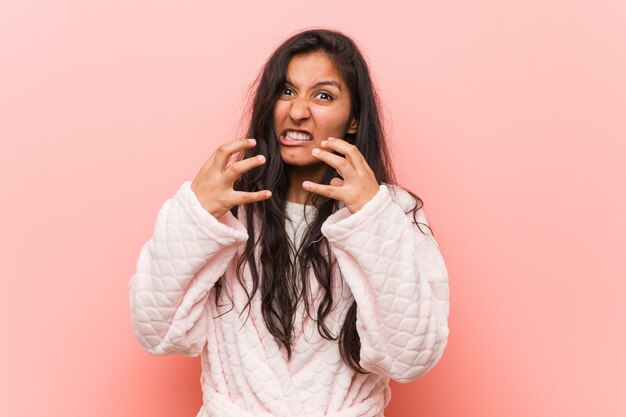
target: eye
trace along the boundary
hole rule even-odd
[[[333,96],[329,93],[322,91],[318,93],[318,95],[321,94],[328,96],[328,99],[325,99],[329,101],[333,99]]]
[[[289,91],[293,91],[288,87],[284,87],[283,92],[283,94],[287,94],[284,92]]]

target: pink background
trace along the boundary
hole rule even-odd
[[[150,357],[133,337],[128,304],[128,284],[141,246],[150,236],[158,209],[184,180],[191,179],[218,145],[237,137],[246,89],[271,51],[292,32],[315,25],[342,30],[357,39],[368,59],[384,101],[400,182],[421,196],[448,265],[451,291],[450,339],[442,361],[430,373],[407,385],[392,383],[393,397],[386,416],[618,417],[626,415],[626,315],[624,299],[626,295],[626,144],[626,4],[622,0],[585,2],[572,0],[399,2],[326,1],[310,2],[178,2],[125,0],[92,2],[19,0],[0,4],[0,97],[2,260],[1,314],[3,334],[0,361],[0,416],[194,416],[201,404],[199,358]]]

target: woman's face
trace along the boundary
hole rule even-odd
[[[274,128],[283,162],[289,165],[313,168],[318,165],[322,174],[328,165],[311,155],[312,148],[321,148],[320,142],[330,137],[345,138],[346,133],[356,133],[357,123],[350,115],[351,100],[349,92],[341,76],[334,67],[332,62],[326,55],[317,52],[292,57],[288,65],[285,85],[274,106],[273,115]]]

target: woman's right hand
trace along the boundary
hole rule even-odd
[[[233,186],[234,182],[244,173],[255,167],[259,166],[266,162],[264,155],[259,155],[238,161],[227,166],[231,154],[256,145],[256,141],[252,139],[242,139],[222,144],[204,164],[192,182],[191,188],[203,207],[216,218],[221,217],[234,206],[262,201],[271,197],[271,193],[268,189],[255,192],[234,191]]]

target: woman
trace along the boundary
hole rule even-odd
[[[297,33],[276,49],[260,73],[253,98],[248,137],[221,145],[208,159],[193,181],[188,181],[160,208],[153,237],[143,246],[129,290],[133,324],[140,343],[152,355],[176,354],[202,357],[203,405],[197,416],[381,416],[390,399],[389,378],[406,383],[429,371],[440,359],[447,342],[449,302],[447,270],[417,196],[395,184],[378,111],[378,102],[365,61],[353,41],[340,32],[320,29]]]

